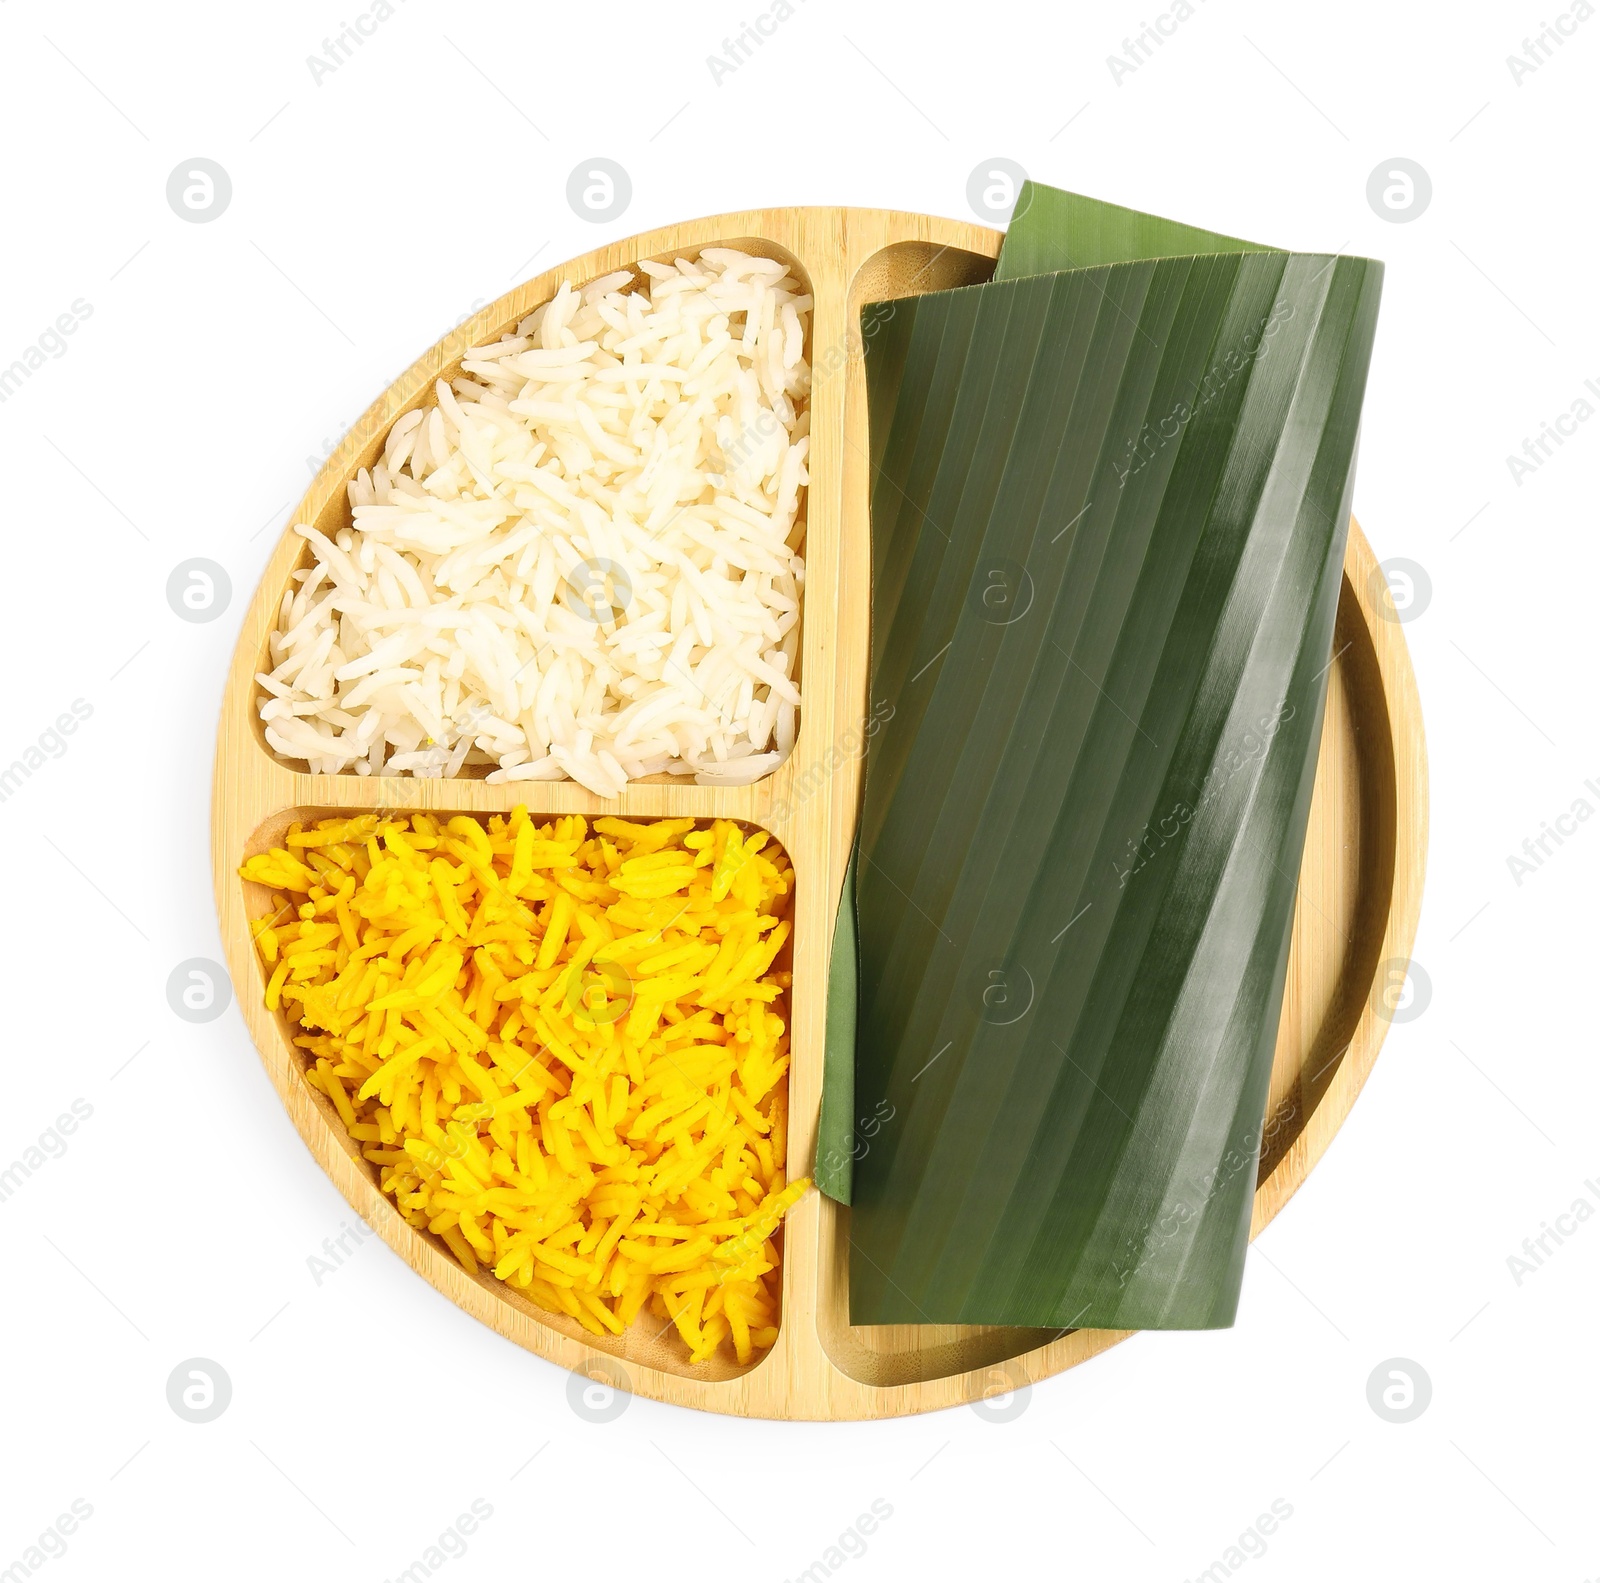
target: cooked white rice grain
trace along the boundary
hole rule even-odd
[[[692,261],[641,264],[645,290],[627,270],[558,294],[497,343],[469,350],[460,377],[390,427],[381,461],[349,483],[353,524],[331,540],[309,525],[296,526],[316,557],[283,598],[258,701],[269,746],[313,772],[453,777],[471,765],[494,765],[490,780],[572,779],[607,797],[647,773],[690,774],[701,784],[744,784],[770,773],[793,749],[800,695],[795,679],[801,601],[810,370],[803,351],[812,302],[782,263],[715,247]]]

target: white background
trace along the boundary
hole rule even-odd
[[[0,1165],[18,1156],[77,1098],[94,1113],[0,1208],[0,1570],[78,1497],[94,1508],[45,1578],[392,1578],[478,1497],[494,1508],[446,1579],[599,1570],[658,1577],[798,1577],[875,1498],[893,1506],[847,1583],[1027,1567],[1030,1576],[1182,1580],[1200,1575],[1277,1498],[1293,1509],[1245,1576],[1583,1579],[1600,1572],[1593,1445],[1599,1216],[1517,1284],[1506,1259],[1579,1196],[1600,1204],[1592,1000],[1599,821],[1586,824],[1518,885],[1506,859],[1600,779],[1593,715],[1596,422],[1518,483],[1505,458],[1599,382],[1592,158],[1600,18],[1517,83],[1506,60],[1558,5],[1207,0],[1120,83],[1106,63],[1162,1],[937,8],[800,0],[757,55],[716,84],[706,59],[761,3],[623,9],[400,1],[356,56],[316,83],[306,60],[364,1],[134,6],[2,3],[0,367],[82,297],[93,313],[0,410],[6,576],[1,761],[20,755],[77,698],[93,715],[0,810],[4,838],[6,1066]],[[237,1015],[195,1027],[169,1011],[165,983],[180,960],[219,956],[207,851],[210,764],[221,683],[247,597],[316,460],[397,372],[455,322],[537,270],[655,224],[749,206],[842,202],[966,216],[969,173],[999,156],[1052,183],[1277,245],[1376,254],[1389,264],[1365,424],[1356,509],[1379,553],[1425,567],[1432,599],[1407,625],[1427,721],[1433,792],[1429,887],[1417,949],[1432,1001],[1391,1034],[1368,1086],[1323,1163],[1251,1254],[1236,1329],[1143,1337],[1034,1389],[1019,1417],[997,1425],[966,1409],[861,1427],[736,1422],[635,1400],[614,1423],[583,1422],[567,1405],[567,1376],[467,1319],[373,1239],[319,1287],[306,1260],[354,1217],[293,1134]],[[568,208],[567,174],[593,155],[619,160],[634,184],[626,214],[597,226]],[[227,568],[233,601],[212,624],[183,623],[166,603],[168,573],[196,555]],[[223,1365],[234,1397],[214,1423],[182,1422],[165,1399],[173,1366],[198,1355]],[[169,172],[198,155],[229,172],[232,203],[211,223],[184,223],[164,197]],[[1392,1425],[1368,1407],[1368,1375],[1394,1356],[1422,1365],[1434,1394],[1419,1419]],[[1425,167],[1433,201],[1407,224],[1381,220],[1366,199],[1369,173],[1398,156]]]

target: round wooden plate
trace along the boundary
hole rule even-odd
[[[618,269],[728,244],[784,260],[813,290],[810,485],[800,674],[804,700],[795,752],[774,775],[750,787],[713,788],[664,777],[630,786],[618,802],[605,802],[572,782],[491,785],[480,779],[402,780],[299,774],[268,750],[258,723],[255,680],[290,572],[308,558],[292,531],[277,546],[247,614],[225,690],[214,774],[213,861],[217,904],[230,973],[261,1059],[309,1149],[355,1210],[418,1272],[467,1312],[556,1364],[664,1401],[724,1413],[792,1419],[861,1419],[919,1412],[980,1399],[1059,1372],[1118,1342],[1125,1333],[960,1326],[851,1327],[848,1318],[848,1211],[811,1192],[789,1213],[784,1234],[782,1321],[776,1345],[746,1369],[724,1356],[693,1367],[679,1338],[644,1319],[616,1341],[598,1339],[487,1276],[468,1276],[438,1240],[403,1221],[326,1098],[307,1083],[283,1018],[267,1010],[247,921],[265,911],[265,892],[237,877],[241,861],[278,841],[291,819],[385,807],[489,814],[526,801],[534,814],[729,817],[770,828],[790,853],[796,873],[791,1010],[791,1156],[796,1172],[812,1158],[821,1087],[827,958],[860,784],[860,761],[848,750],[866,706],[869,552],[865,385],[858,329],[860,304],[988,279],[1002,235],[963,222],[885,211],[809,207],[725,215],[673,226],[609,245],[524,283],[444,338],[377,399],[324,465],[292,520],[332,533],[349,523],[345,481],[376,458],[395,418],[430,399],[435,379],[452,377],[466,348],[498,337],[568,281],[578,284]],[[1352,522],[1253,1221],[1256,1234],[1299,1187],[1348,1113],[1379,1051],[1419,916],[1426,838],[1426,762],[1415,680],[1392,604],[1365,537]]]

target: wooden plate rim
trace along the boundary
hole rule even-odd
[[[287,528],[264,570],[245,618],[224,693],[214,772],[212,846],[215,893],[228,968],[259,1055],[292,1121],[315,1159],[347,1201],[407,1263],[459,1307],[512,1341],[576,1373],[612,1379],[620,1356],[558,1329],[509,1301],[501,1283],[470,1275],[402,1219],[330,1120],[331,1108],[310,1089],[277,1020],[261,1002],[236,869],[250,837],[271,814],[296,806],[371,806],[356,777],[301,775],[270,756],[252,730],[254,676],[264,637],[301,547]],[[801,256],[806,241],[817,305],[812,334],[844,335],[844,299],[860,266],[886,247],[908,240],[995,257],[1001,233],[966,223],[891,211],[812,208],[738,212],[660,228],[609,244],[524,282],[440,339],[377,398],[325,462],[290,522],[314,520],[351,473],[360,454],[469,347],[546,299],[562,279],[581,281],[646,258],[738,238],[764,239]],[[810,1195],[789,1217],[783,1326],[776,1346],[749,1371],[719,1381],[687,1377],[620,1354],[632,1392],[677,1405],[748,1416],[836,1420],[898,1416],[976,1401],[997,1388],[992,1367],[905,1384],[872,1386],[839,1369],[822,1347],[815,1311],[823,1221],[835,1208]],[[1394,864],[1379,963],[1408,962],[1420,911],[1427,841],[1427,753],[1414,671],[1369,543],[1352,520],[1343,593],[1355,600],[1380,676],[1387,717],[1366,722],[1385,731],[1394,774]],[[1273,1220],[1324,1154],[1372,1070],[1388,1026],[1369,994],[1347,1051],[1295,1139],[1256,1192],[1251,1238]],[[643,814],[690,812],[769,823],[777,782],[818,740],[829,740],[836,720],[814,671],[791,764],[752,788],[714,789],[672,785],[631,787],[622,811]],[[1114,1345],[1128,1333],[1077,1331],[1004,1363],[1000,1388],[1040,1381]],[[414,807],[512,806],[482,781],[424,782]],[[812,542],[835,554],[841,501],[819,503],[816,491],[824,446],[814,440]],[[543,783],[528,799],[553,812],[593,810],[600,801],[568,783]],[[797,1116],[793,1132],[794,1158],[809,1158],[815,1116]],[[835,239],[840,250],[837,272],[821,264]],[[834,287],[825,306],[820,274]],[[820,658],[808,634],[808,665]]]

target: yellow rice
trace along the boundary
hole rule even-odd
[[[409,1223],[437,1234],[470,1273],[485,1268],[542,1307],[568,1314],[592,1333],[618,1335],[643,1311],[676,1328],[698,1363],[729,1341],[740,1363],[776,1340],[780,1289],[779,1222],[810,1182],[786,1182],[788,973],[774,968],[788,935],[793,872],[777,843],[725,821],[560,818],[537,827],[521,805],[507,818],[363,815],[290,826],[283,846],[249,859],[240,873],[274,892],[269,912],[252,926],[268,980],[265,1000],[297,1023],[309,1081],[327,1096]]]

